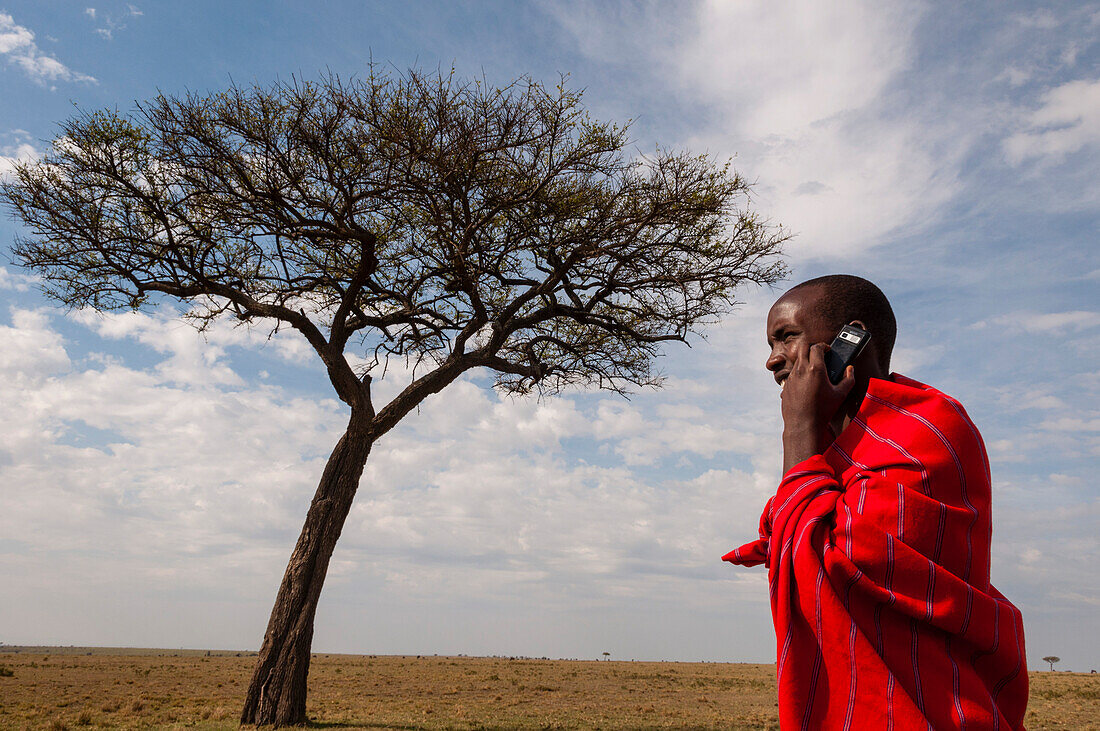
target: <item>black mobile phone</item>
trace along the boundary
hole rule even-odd
[[[845,325],[836,336],[825,355],[825,362],[829,379],[835,385],[842,380],[847,366],[853,363],[863,350],[870,338],[870,333],[863,329],[853,325]]]

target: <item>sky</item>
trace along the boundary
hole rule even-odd
[[[992,582],[1023,611],[1030,668],[1059,655],[1059,669],[1100,670],[1100,502],[1093,484],[1100,461],[1100,177],[1100,2],[456,2],[31,2],[0,2],[0,175],[42,154],[69,115],[101,108],[127,110],[157,93],[214,92],[231,84],[362,73],[372,60],[396,71],[438,68],[503,83],[524,74],[554,85],[564,73],[596,119],[632,121],[632,148],[640,154],[657,146],[712,154],[754,182],[754,209],[794,234],[785,252],[792,283],[831,272],[859,273],[884,289],[900,320],[893,369],[958,397],[985,436],[994,476]],[[317,615],[314,649],[321,652],[488,655],[768,662],[776,656],[764,572],[723,565],[720,555],[755,536],[759,512],[781,477],[779,391],[766,371],[765,312],[786,285],[739,292],[740,307],[688,346],[669,346],[659,361],[666,386],[624,398],[594,390],[528,400],[497,395],[487,374],[474,373],[433,397],[376,445],[336,551]],[[137,313],[68,312],[45,297],[7,249],[22,228],[5,210],[0,233],[0,643],[255,649],[325,459],[348,417],[303,340],[221,323],[201,336],[168,308]]]

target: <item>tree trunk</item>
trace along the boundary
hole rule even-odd
[[[346,432],[337,444],[328,461],[282,581],[270,618],[241,716],[241,724],[285,726],[306,724],[306,697],[315,612],[331,556],[351,506],[372,444],[369,432],[370,420],[359,417],[354,410]]]

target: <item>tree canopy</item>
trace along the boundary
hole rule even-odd
[[[16,259],[39,274],[48,293],[70,307],[103,310],[152,307],[168,299],[187,303],[186,316],[201,328],[222,316],[299,331],[322,359],[337,395],[351,407],[348,428],[330,456],[280,588],[241,715],[242,723],[303,723],[314,614],[325,575],[373,443],[420,403],[474,367],[495,370],[497,387],[518,394],[587,384],[618,391],[660,382],[652,362],[664,342],[683,340],[733,307],[739,285],[773,283],[786,273],[778,254],[787,234],[750,211],[746,180],[707,156],[657,150],[650,154],[629,154],[628,127],[594,120],[583,109],[580,92],[523,78],[503,87],[443,74],[385,74],[372,67],[365,77],[236,87],[214,94],[159,95],[125,114],[107,109],[80,114],[67,121],[44,159],[20,165],[0,194],[29,231],[13,247]],[[414,363],[411,381],[385,405],[376,406],[370,386],[392,356]]]
[[[159,292],[196,303],[189,316],[203,321],[228,313],[244,321],[270,317],[301,332],[324,359],[340,397],[354,405],[361,390],[340,355],[351,341],[375,357],[391,355],[496,369],[498,386],[516,393],[580,383],[615,389],[655,383],[651,360],[662,341],[679,340],[731,307],[737,284],[775,282],[785,271],[775,255],[786,236],[748,210],[746,181],[706,156],[664,152],[627,156],[628,128],[593,120],[582,110],[580,92],[521,79],[506,87],[414,72],[398,77],[375,74],[347,82],[334,77],[262,87],[235,87],[214,95],[156,96],[127,115],[101,110],[69,119],[45,160],[20,166],[2,194],[32,232],[15,246],[16,257],[43,277],[51,294],[72,307],[139,308]]]

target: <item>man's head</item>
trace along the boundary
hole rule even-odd
[[[781,382],[789,370],[794,349],[803,341],[810,345],[821,342],[828,344],[844,325],[855,322],[871,333],[871,341],[859,359],[866,376],[884,377],[889,374],[890,359],[896,335],[896,321],[890,304],[879,288],[865,279],[851,275],[830,275],[806,281],[790,289],[774,304],[769,313],[767,327],[768,340],[772,352],[765,366],[776,375],[776,380]]]

